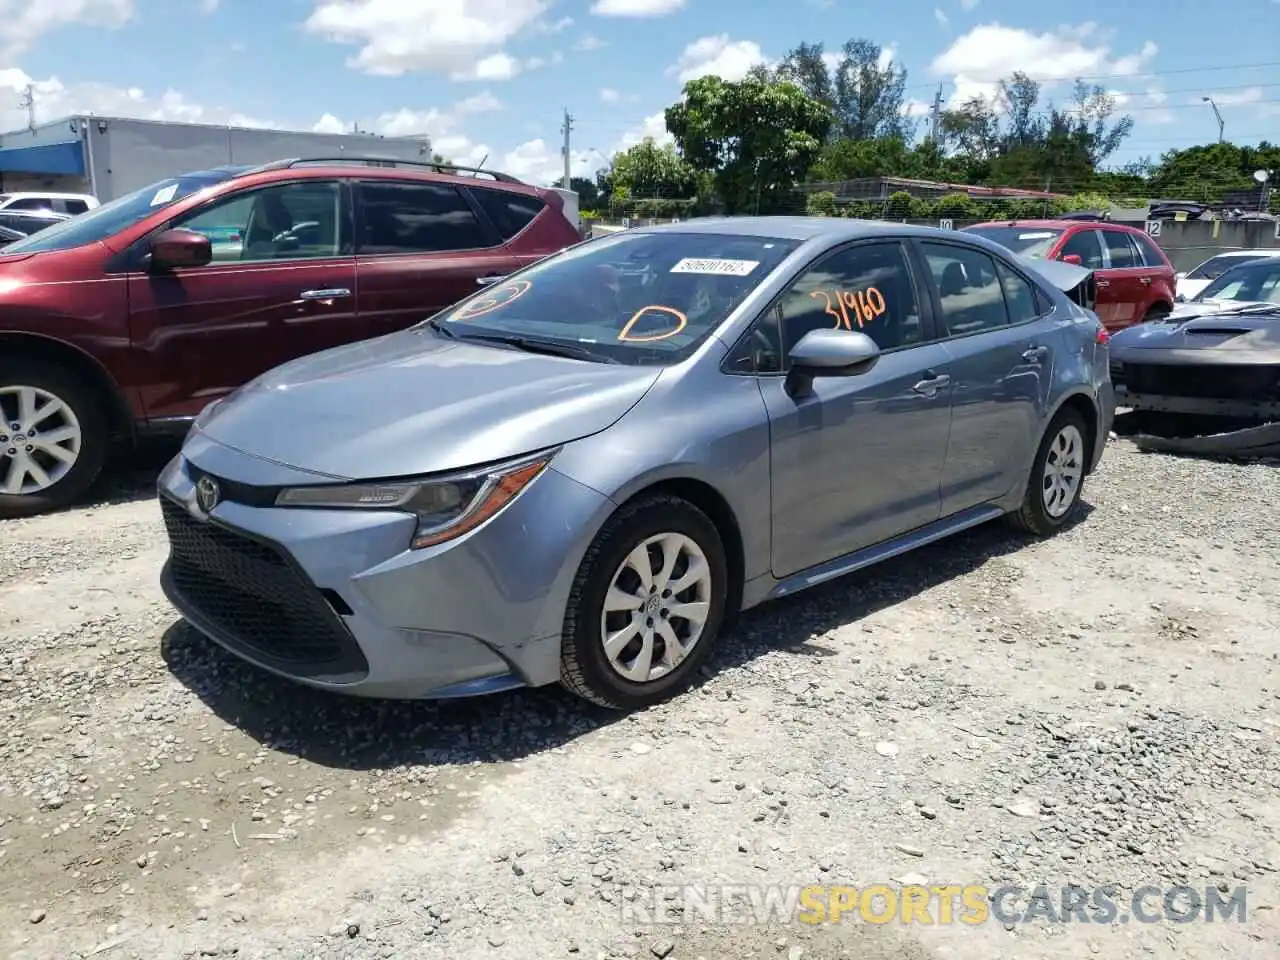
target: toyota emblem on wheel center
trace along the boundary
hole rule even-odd
[[[219,484],[211,477],[206,475],[200,478],[196,486],[196,495],[198,504],[202,511],[209,513],[217,506],[220,496]]]

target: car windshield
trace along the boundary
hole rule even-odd
[[[34,234],[5,248],[5,254],[32,253],[68,249],[104,240],[164,207],[225,180],[236,172],[232,169],[206,171],[160,181],[70,218],[56,222]]]
[[[560,347],[585,359],[636,364],[667,364],[684,359],[799,245],[798,241],[759,236],[664,232],[624,232],[571,247],[435,316],[430,323],[460,338],[521,340]]]
[[[1228,270],[1204,288],[1194,299],[1198,301],[1221,300],[1280,303],[1280,258],[1268,258],[1260,261],[1252,261]]]
[[[1231,268],[1259,259],[1259,256],[1217,256],[1206,261],[1187,274],[1187,279],[1196,280],[1214,280]]]
[[[993,241],[1022,256],[1039,259],[1044,258],[1062,235],[1063,230],[1008,226],[977,226],[966,228],[963,232],[974,233]]]

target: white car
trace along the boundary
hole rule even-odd
[[[1200,264],[1191,271],[1177,273],[1175,294],[1179,301],[1189,301],[1199,294],[1204,288],[1228,269],[1250,260],[1280,256],[1280,249],[1263,250],[1255,249],[1224,252],[1214,256]]]
[[[50,210],[57,213],[75,215],[86,212],[99,206],[97,198],[90,194],[50,192],[16,192],[0,194],[0,210],[22,210],[31,211]]]

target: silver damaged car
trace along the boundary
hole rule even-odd
[[[286,363],[205,410],[159,481],[159,497],[171,547],[161,578],[166,594],[190,624],[240,657],[284,677],[320,688],[374,697],[438,699],[555,683],[610,709],[634,709],[667,698],[690,683],[732,615],[1001,516],[1042,537],[1066,524],[1104,450],[1114,410],[1106,331],[1078,294],[1089,271],[1063,264],[1035,265],[984,239],[963,233],[844,219],[718,218],[627,231],[578,245],[496,282],[408,330]]]

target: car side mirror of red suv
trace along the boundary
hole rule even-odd
[[[151,269],[165,270],[180,267],[196,267],[208,264],[212,259],[212,246],[208,237],[195,231],[178,228],[164,231],[152,240],[150,246],[150,257],[148,265]]]
[[[1082,259],[1080,255],[1074,254],[1068,254],[1061,257],[1063,262],[1079,266],[1082,266]]]

